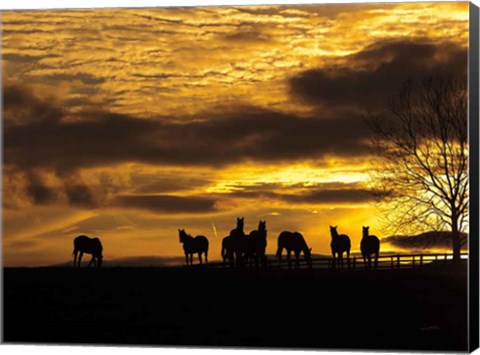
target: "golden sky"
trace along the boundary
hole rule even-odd
[[[278,234],[284,230],[301,231],[314,253],[329,254],[329,223],[351,236],[353,249],[358,251],[362,225],[371,225],[370,232],[383,237],[377,211],[367,190],[372,159],[368,146],[368,133],[361,114],[383,107],[405,79],[440,73],[465,73],[467,66],[468,28],[468,3],[428,3],[220,7],[2,12],[2,34],[4,154],[3,179],[3,245],[5,265],[44,265],[69,261],[73,238],[81,233],[102,238],[105,260],[124,257],[182,255],[177,229],[184,228],[193,235],[205,234],[210,240],[210,259],[219,259],[221,238],[235,227],[236,216],[245,216],[246,232],[257,228],[259,219],[267,220],[268,252],[274,253]]]

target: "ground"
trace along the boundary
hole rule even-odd
[[[239,347],[377,349],[430,350],[467,351],[467,276],[466,267],[459,268],[430,266],[423,269],[407,270],[359,271],[355,272],[319,270],[239,270],[195,268],[119,268],[88,269],[56,268],[4,268],[4,341],[11,343],[64,343],[138,344]]]

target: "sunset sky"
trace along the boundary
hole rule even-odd
[[[338,225],[339,232],[351,235],[353,250],[358,250],[363,225],[370,225],[370,233],[385,236],[367,185],[372,161],[363,113],[383,108],[404,80],[432,74],[466,73],[468,41],[468,3],[425,3],[128,9],[2,12],[3,118],[3,249],[5,266],[54,264],[69,261],[75,235],[99,236],[103,243],[105,260],[133,256],[174,256],[183,254],[177,231],[180,227],[194,235],[204,234],[210,239],[210,260],[219,259],[221,239],[235,227],[236,216],[245,216],[245,231],[256,229],[260,219],[267,221],[269,254],[275,252],[277,235],[283,230],[300,231],[315,254],[329,254],[329,225]]]

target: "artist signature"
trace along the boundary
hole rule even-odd
[[[426,332],[431,332],[438,331],[441,329],[438,326],[426,323],[420,329],[421,331]]]

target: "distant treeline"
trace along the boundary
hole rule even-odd
[[[413,236],[409,236],[399,235],[387,237],[382,238],[382,242],[385,242],[397,247],[405,249],[419,249],[440,248],[451,249],[452,245],[451,232],[442,232],[432,231]],[[462,249],[467,250],[467,234],[462,232],[460,237],[462,245]]]

